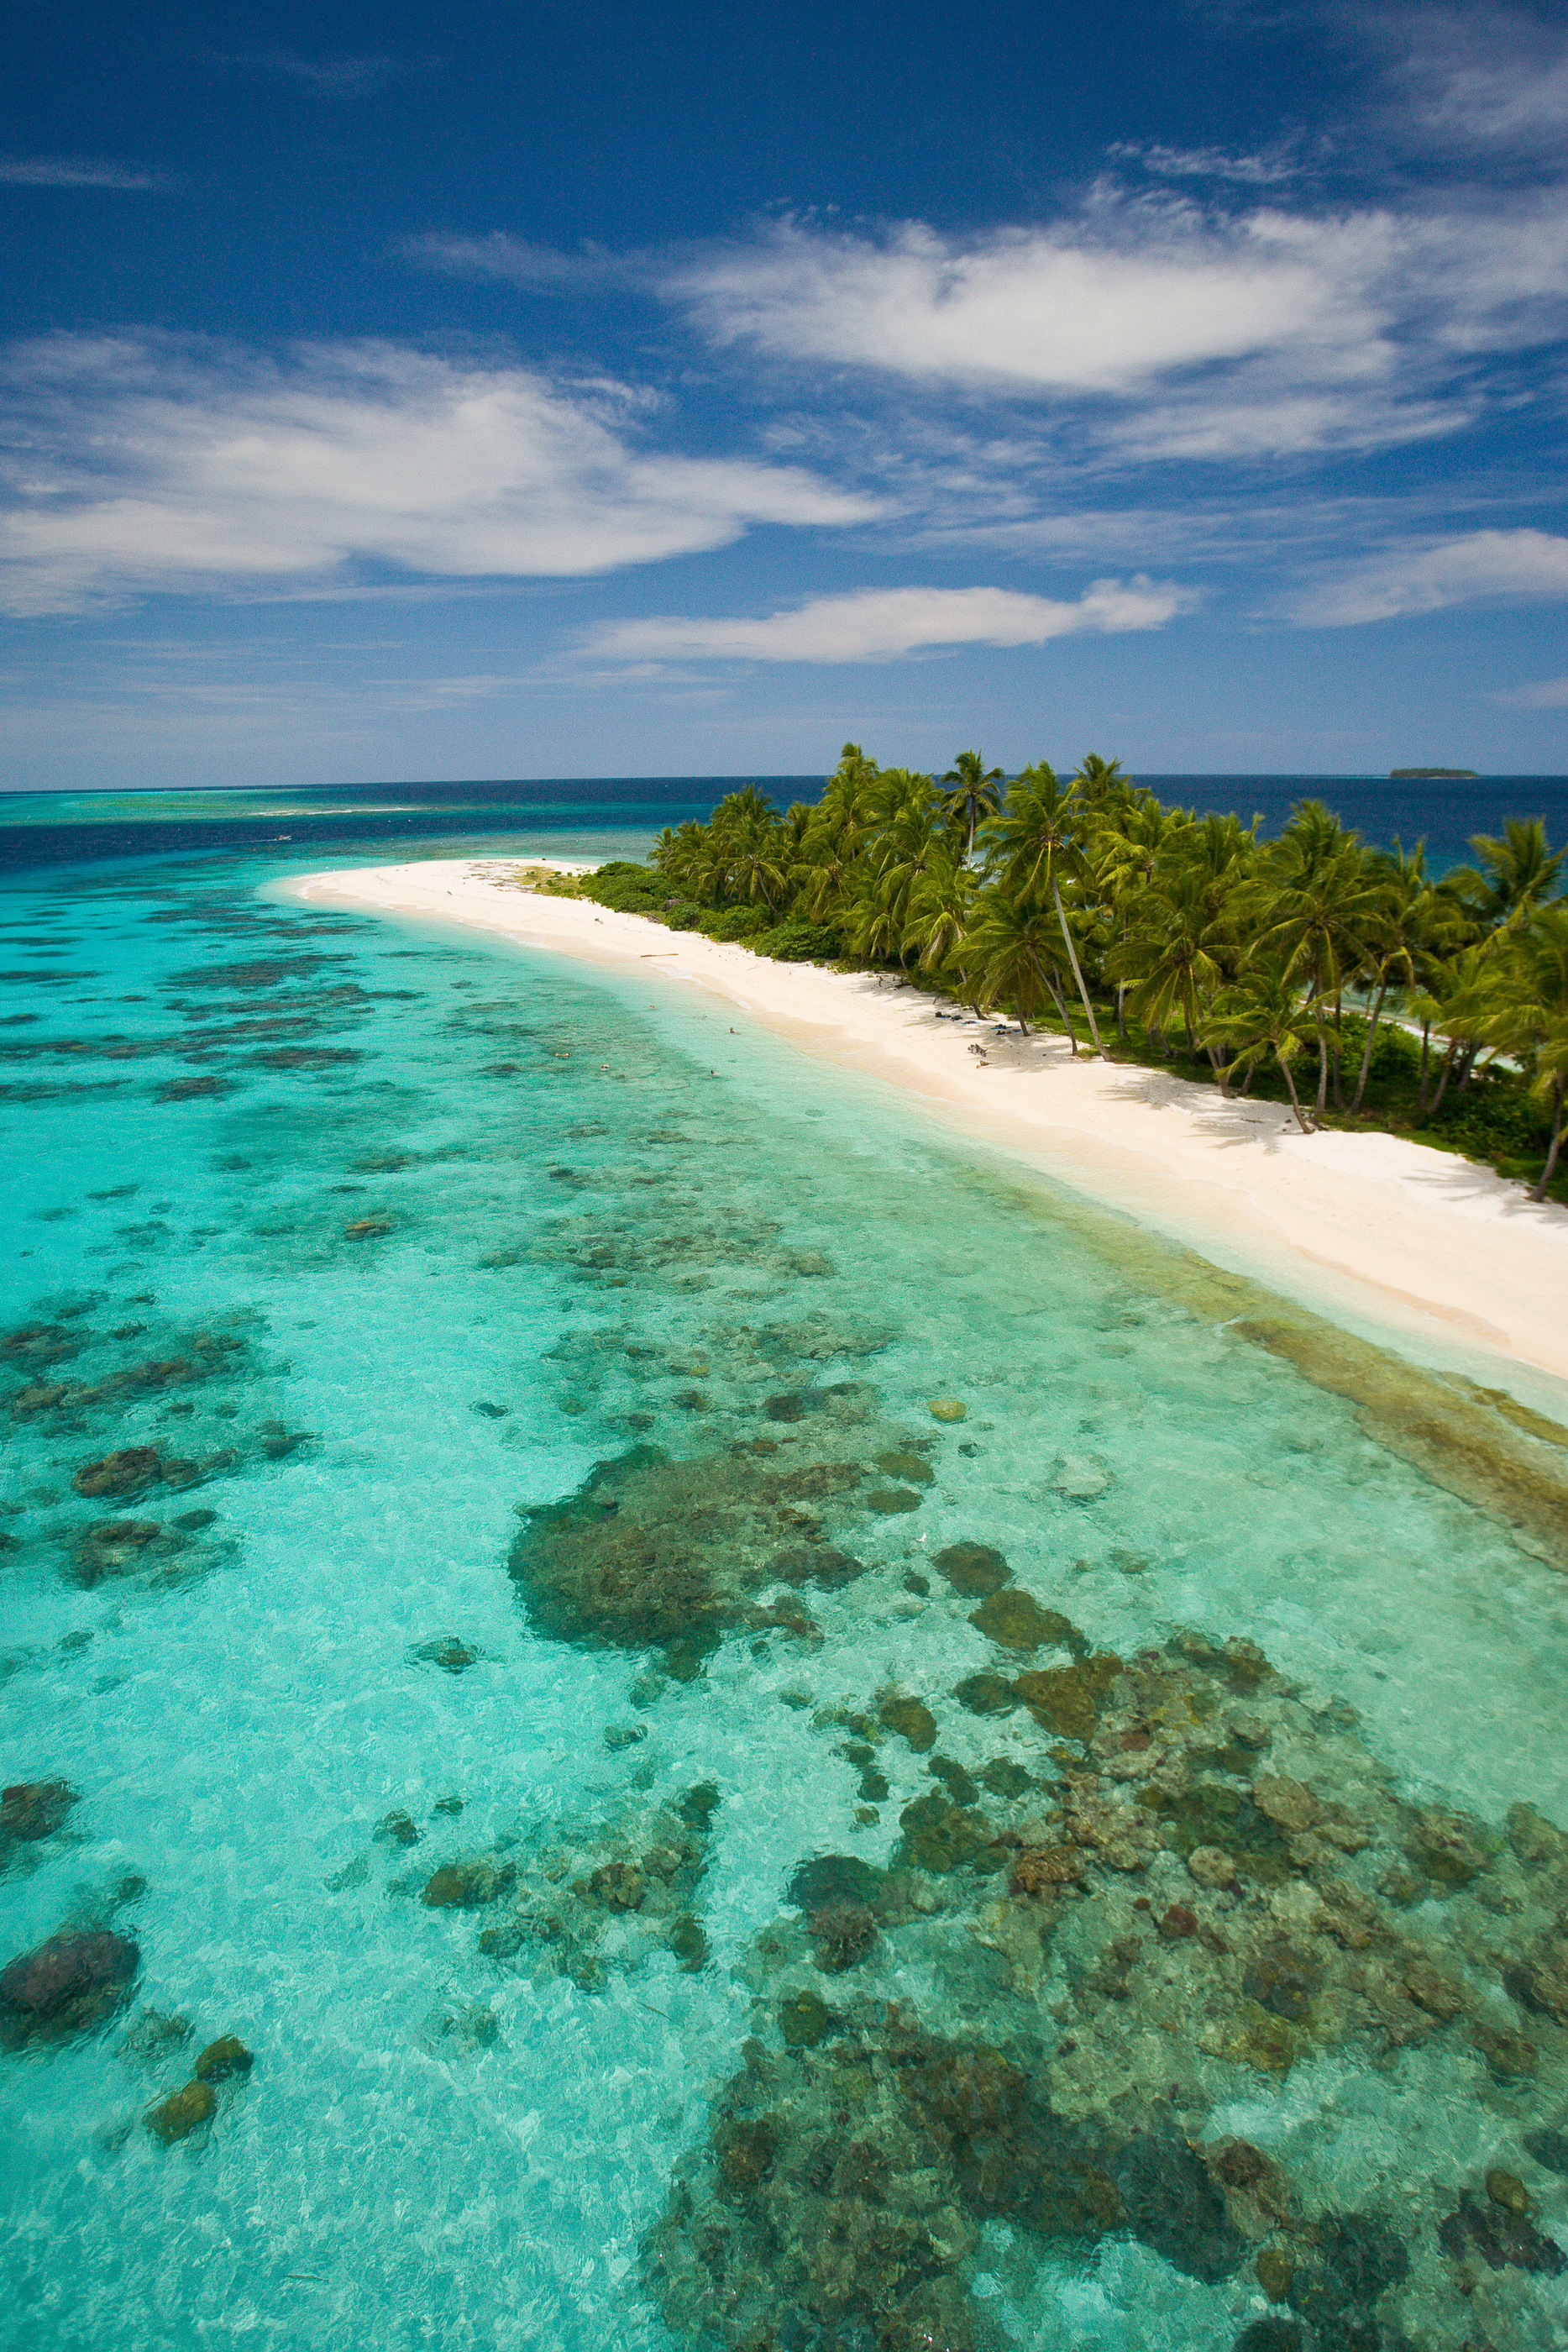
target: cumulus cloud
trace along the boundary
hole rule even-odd
[[[1174,198],[1132,204],[1111,191],[1059,226],[1008,229],[961,241],[910,223],[874,236],[788,222],[749,245],[696,256],[667,273],[664,289],[717,346],[744,346],[804,369],[833,365],[924,391],[1028,404],[1072,420],[1099,445],[1140,460],[1383,446],[1456,428],[1476,412],[1475,370],[1484,355],[1517,352],[1561,334],[1568,310],[1568,189],[1554,185],[1461,207],[1415,213],[1382,207],[1328,215],[1263,205],[1229,216]]]
[[[166,184],[162,175],[106,161],[75,157],[11,158],[0,158],[0,184],[20,186],[99,188],[118,191],[158,190]]]
[[[612,625],[594,634],[589,649],[605,658],[637,663],[717,660],[824,664],[859,663],[895,658],[925,649],[976,645],[1007,647],[1041,645],[1058,636],[1086,632],[1114,633],[1157,628],[1172,618],[1186,600],[1180,589],[1138,579],[1096,581],[1075,601],[1057,601],[997,587],[875,589],[817,600],[759,618],[706,619],[653,617]]]
[[[1131,390],[1162,373],[1291,345],[1310,345],[1336,373],[1375,365],[1377,327],[1362,289],[1389,236],[1386,224],[1334,225],[1317,237],[1260,217],[1238,234],[1218,236],[1184,211],[1143,216],[1124,244],[1092,240],[1080,231],[1009,230],[963,245],[911,223],[877,240],[787,224],[757,246],[704,258],[672,276],[668,290],[687,303],[716,342],[751,344],[784,359],[837,362],[914,378],[1071,394]]]
[[[314,348],[276,366],[252,356],[148,342],[60,338],[16,353],[0,395],[10,453],[0,466],[0,598],[14,612],[68,609],[100,593],[350,584],[366,563],[444,578],[585,575],[725,545],[756,523],[841,525],[871,517],[878,506],[797,467],[665,454],[642,445],[636,399],[617,386],[567,387],[519,368],[462,364],[386,344]]]
[[[1292,605],[1293,617],[1314,625],[1342,625],[1427,614],[1446,608],[1493,602],[1552,602],[1568,600],[1568,539],[1531,529],[1481,530],[1384,554],[1301,596]]]

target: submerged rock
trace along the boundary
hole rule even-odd
[[[1017,1677],[1013,1687],[1035,1717],[1046,1729],[1085,1742],[1093,1739],[1104,1696],[1122,1662],[1109,1653],[1084,1660],[1071,1667],[1028,1672]]]
[[[78,1800],[77,1793],[63,1780],[16,1783],[5,1788],[0,1799],[0,1853],[6,1838],[36,1843],[53,1834],[61,1825]]]
[[[891,1479],[915,1486],[928,1486],[935,1483],[936,1473],[925,1456],[909,1448],[880,1452],[874,1457],[875,1466]]]
[[[813,2047],[826,2038],[831,2028],[831,2012],[815,1993],[807,1988],[780,2003],[779,2011],[779,2027],[786,2047],[795,2049]]]
[[[436,1871],[423,1888],[421,1900],[428,1907],[479,1908],[496,1902],[515,1878],[516,1872],[500,1869],[482,1859],[450,1864]]]
[[[223,2036],[207,2045],[197,2057],[193,2072],[197,2081],[209,2084],[246,2076],[251,2073],[254,2063],[252,2053],[238,2038],[231,2034]]]
[[[148,2112],[145,2120],[148,2129],[167,2147],[183,2141],[212,2119],[216,2108],[216,2096],[208,2081],[193,2080]]]
[[[884,1874],[858,1857],[829,1853],[810,1858],[797,1866],[787,1888],[787,1900],[809,1914],[840,1906],[873,1906],[883,1896],[885,1884]]]
[[[945,1423],[955,1423],[962,1422],[967,1416],[967,1405],[961,1401],[955,1399],[939,1399],[929,1402],[928,1409],[935,1419]]]
[[[162,1533],[161,1523],[139,1519],[124,1519],[97,1523],[78,1538],[72,1548],[72,1560],[76,1580],[89,1591],[107,1578],[134,1572],[148,1564],[149,1549]]]
[[[807,1927],[818,1968],[828,1973],[840,1974],[856,1966],[874,1949],[878,1940],[877,1924],[872,1911],[863,1905],[842,1903],[824,1906],[807,1913]]]
[[[932,1565],[958,1592],[976,1597],[989,1596],[1009,1581],[1010,1571],[1002,1554],[992,1547],[972,1542],[960,1542],[944,1548],[933,1556]]]
[[[430,1663],[453,1675],[459,1675],[479,1659],[481,1653],[469,1647],[457,1637],[448,1635],[433,1638],[413,1647],[410,1654],[417,1661]]]
[[[904,1809],[899,1820],[904,1835],[898,1853],[899,1861],[936,1874],[945,1874],[970,1864],[988,1871],[1001,1869],[1005,1859],[983,1814],[955,1805],[944,1792],[934,1790]]]
[[[1009,1586],[993,1592],[969,1617],[970,1624],[998,1645],[1029,1653],[1042,1646],[1066,1646],[1081,1656],[1087,1653],[1089,1643],[1077,1627],[1061,1612],[1042,1608],[1033,1596],[1021,1589]]]
[[[891,1693],[881,1701],[878,1711],[881,1723],[905,1740],[911,1748],[919,1753],[926,1752],[934,1746],[936,1735],[936,1718],[929,1708],[920,1699]]]
[[[999,1675],[981,1671],[965,1678],[955,1686],[954,1695],[969,1712],[983,1717],[998,1715],[1011,1711],[1021,1703],[1012,1684]]]
[[[1406,2249],[1385,2222],[1368,2213],[1346,2212],[1322,2214],[1314,2227],[1312,2247],[1299,2266],[1291,2294],[1297,2310],[1323,2344],[1378,2344],[1375,2308],[1384,2293],[1408,2278],[1411,2264]]]
[[[1134,2234],[1178,2270],[1208,2284],[1216,2284],[1238,2268],[1247,2248],[1229,2219],[1226,2200],[1199,2154],[1184,2140],[1151,2133],[1131,2139],[1117,2158],[1114,2178]]]
[[[1423,1808],[1415,1813],[1406,1849],[1414,1862],[1442,1887],[1462,1887],[1490,1865],[1490,1854],[1477,1824],[1464,1816],[1434,1808]]]
[[[0,1975],[0,2043],[14,2050],[31,2041],[52,2042],[98,2026],[124,2003],[140,1967],[140,1949],[133,1941],[105,1929],[79,1932],[61,1931],[31,1952],[16,1958]]]
[[[677,1679],[692,1680],[729,1628],[772,1622],[808,1638],[813,1630],[798,1611],[760,1618],[753,1596],[770,1580],[837,1586],[862,1573],[860,1564],[832,1544],[830,1515],[844,1515],[866,1475],[850,1447],[856,1432],[827,1412],[811,1441],[814,1458],[800,1459],[791,1439],[747,1441],[704,1457],[680,1461],[648,1444],[596,1465],[576,1495],[530,1513],[511,1553],[510,1570],[537,1627],[559,1638],[599,1647],[664,1649],[666,1670]],[[916,1507],[918,1496],[891,1507]]]
[[[698,1973],[706,1964],[709,1958],[708,1941],[700,1923],[687,1913],[677,1917],[671,1927],[667,1939],[669,1948],[680,1963],[684,1972]]]
[[[90,1497],[131,1496],[161,1480],[164,1459],[157,1447],[141,1446],[121,1449],[84,1465],[73,1475],[72,1485],[78,1495]]]
[[[1555,2240],[1544,2234],[1526,2214],[1489,2200],[1484,2206],[1469,2191],[1460,2191],[1457,2210],[1439,2222],[1437,2235],[1444,2251],[1456,2262],[1463,2262],[1472,2250],[1494,2271],[1511,2267],[1556,2276],[1568,2268],[1568,2259]]]
[[[1568,2177],[1568,2133],[1557,2127],[1542,2127],[1525,2133],[1521,2143],[1528,2154],[1545,2169]]]

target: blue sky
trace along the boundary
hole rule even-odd
[[[1155,772],[1371,772],[1425,761],[1526,773],[1567,771],[1568,18],[1554,7],[1103,0],[1099,6],[624,5],[618,0],[210,10],[19,0],[0,134],[0,665],[8,710],[0,784],[15,788],[824,769],[851,735],[886,758],[943,767],[963,744],[1010,765],[1096,750]]]

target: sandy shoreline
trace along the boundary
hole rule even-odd
[[[1060,1038],[995,1039],[988,1027],[935,1019],[929,997],[873,976],[779,963],[629,915],[516,889],[509,877],[534,860],[464,858],[303,876],[282,887],[291,898],[466,924],[625,972],[653,961],[664,975],[729,1000],[805,1050],[890,1082],[919,1098],[946,1130],[1002,1150],[1228,1265],[1445,1351],[1490,1351],[1568,1381],[1568,1209],[1527,1202],[1523,1187],[1459,1158],[1381,1133],[1301,1135],[1277,1105],[1222,1101],[1216,1091],[1155,1071],[1071,1057]],[[985,1063],[969,1048],[984,1040]]]

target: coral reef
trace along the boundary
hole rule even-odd
[[[79,1931],[61,1930],[32,1951],[15,1958],[0,1975],[0,2045],[15,2051],[30,2042],[51,2042],[96,2029],[126,2002],[141,1961],[136,1942],[104,1928]]]
[[[862,1727],[845,1755],[912,1725],[933,1786],[904,1805],[887,1866],[829,1851],[794,1870],[784,1918],[759,1937],[741,1972],[758,2001],[752,2035],[644,2248],[646,2282],[678,2341],[757,2352],[768,2344],[867,2348],[999,2346],[995,2311],[973,2291],[984,2231],[1004,2222],[1021,2244],[1085,2255],[1105,2238],[1132,2237],[1204,2285],[1252,2283],[1277,2315],[1235,2324],[1238,2344],[1380,2351],[1520,2335],[1519,2294],[1568,2265],[1517,2167],[1563,2178],[1568,2138],[1557,2121],[1568,2089],[1568,1839],[1522,1805],[1498,1833],[1454,1811],[1405,1800],[1339,1702],[1313,1712],[1252,1642],[1183,1633],[1125,1660],[1095,1651],[1064,1618],[1049,1630],[1066,1664],[960,1684],[956,1717],[904,1693],[819,1722]],[[1324,2204],[1281,2150],[1207,2123],[1239,2100],[1261,2116],[1291,2073],[1336,2053],[1385,2071],[1416,2058],[1450,2097],[1495,2108],[1506,2155],[1476,2179],[1429,2174],[1420,2193],[1379,2210]],[[1001,1709],[1009,1695],[1013,1752],[970,1766],[935,1747]],[[961,1593],[979,1547],[957,1547],[953,1582]],[[1000,1594],[1006,1568],[995,1554],[978,1570]]]

